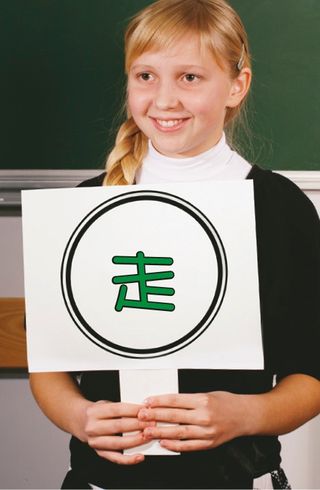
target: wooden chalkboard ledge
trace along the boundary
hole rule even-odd
[[[311,171],[307,170],[291,171],[292,170],[280,171],[274,171],[286,177],[291,180],[304,191],[320,191],[320,171]]]
[[[24,326],[24,317],[25,307],[24,298],[0,298],[0,369],[19,369],[27,367],[26,344],[26,336]]]

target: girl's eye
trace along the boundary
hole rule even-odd
[[[149,81],[153,79],[152,75],[151,74],[147,72],[143,72],[138,75],[138,78],[144,81]]]
[[[185,80],[190,83],[191,82],[198,81],[200,77],[197,75],[190,73],[186,74],[185,73],[184,78]]]

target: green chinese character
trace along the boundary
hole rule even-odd
[[[173,296],[175,292],[174,288],[148,286],[147,281],[163,280],[174,278],[174,273],[170,271],[151,273],[146,273],[145,265],[173,265],[173,259],[169,257],[145,257],[144,253],[140,251],[134,256],[114,256],[112,260],[113,264],[136,264],[138,273],[129,275],[116,276],[111,279],[114,284],[121,284],[115,308],[119,313],[125,307],[147,309],[155,310],[172,311],[175,309],[175,305],[171,303],[165,303],[161,302],[149,301],[148,294]],[[140,300],[131,300],[126,298],[128,288],[124,283],[138,283]]]

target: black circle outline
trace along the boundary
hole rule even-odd
[[[118,195],[99,204],[84,217],[71,235],[65,248],[61,264],[60,277],[62,294],[67,309],[72,319],[81,332],[91,341],[101,348],[121,357],[142,359],[160,357],[169,355],[185,347],[197,339],[210,325],[216,316],[223,302],[227,286],[228,268],[226,254],[222,241],[216,229],[206,216],[196,207],[180,197],[166,192],[149,190],[134,191]],[[102,215],[118,206],[136,201],[151,201],[163,202],[178,207],[196,220],[204,230],[209,238],[214,249],[217,262],[218,276],[214,297],[206,313],[198,324],[188,333],[179,339],[164,346],[147,349],[140,349],[121,346],[106,339],[96,332],[86,321],[81,314],[73,296],[71,282],[71,270],[73,257],[80,240],[89,227]],[[207,325],[203,328],[204,323],[209,319],[213,311],[214,313]],[[161,352],[170,348],[170,352]]]

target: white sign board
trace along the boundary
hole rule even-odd
[[[30,371],[81,371],[85,370],[198,368],[209,369],[263,369],[263,361],[259,300],[253,188],[253,181],[106,187],[23,191],[22,198],[28,361]]]

